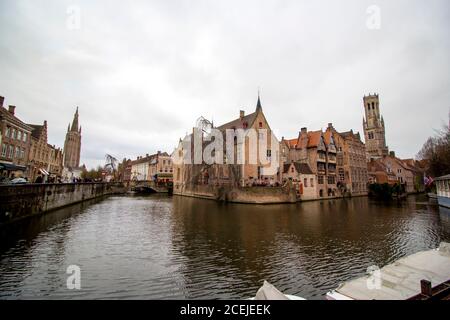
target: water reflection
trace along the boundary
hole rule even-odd
[[[2,239],[9,239],[0,253],[0,298],[118,298],[163,299],[180,298],[199,299],[246,298],[253,295],[265,278],[285,292],[315,299],[322,298],[325,292],[342,282],[365,273],[368,266],[375,264],[381,266],[414,252],[436,247],[440,241],[450,239],[450,215],[423,198],[410,196],[405,203],[375,203],[365,198],[267,206],[228,204],[193,198],[153,196],[149,197],[114,197],[87,205],[71,207],[54,213],[30,220],[6,234],[2,230]],[[71,264],[80,265],[82,272],[82,290],[72,292],[66,288],[66,267]]]

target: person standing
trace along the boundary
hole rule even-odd
[[[43,179],[41,174],[39,173],[35,180],[35,183],[43,183]]]

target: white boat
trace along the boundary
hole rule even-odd
[[[264,281],[263,285],[257,292],[255,297],[248,299],[251,300],[307,300],[303,298],[298,296],[284,294],[267,281]]]
[[[326,294],[327,300],[405,300],[419,298],[427,298],[431,295],[424,295],[424,287],[429,286],[429,292],[434,292],[436,288],[443,287],[448,289],[450,282],[450,244],[443,241],[437,249],[419,252],[409,256],[400,259],[366,276],[352,280],[340,285],[337,289],[331,291]]]
[[[445,207],[450,208],[450,174],[440,177],[436,178],[435,180],[437,192],[436,192],[439,205]]]

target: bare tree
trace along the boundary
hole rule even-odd
[[[116,178],[117,165],[118,161],[115,157],[109,154],[106,154],[105,158],[106,162],[104,168],[106,170],[109,172]]]
[[[436,177],[448,174],[450,174],[450,120],[448,125],[444,125],[440,131],[437,131],[435,136],[431,137],[427,140],[418,154],[417,157],[420,160],[424,160],[428,163],[429,174]]]

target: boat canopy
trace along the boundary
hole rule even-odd
[[[450,279],[450,243],[442,242],[438,249],[420,252],[400,259],[380,269],[378,275],[372,274],[345,283],[327,294],[327,298],[341,300],[345,299],[358,300],[405,300],[414,297],[421,292],[421,280],[428,280],[435,286],[442,284]],[[379,277],[377,280],[372,277]]]

